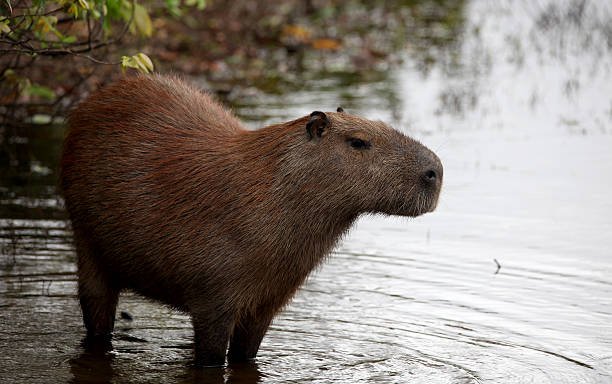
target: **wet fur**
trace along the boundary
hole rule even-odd
[[[312,135],[306,128],[312,115],[249,132],[234,116],[208,96],[176,78],[160,76],[126,78],[95,93],[71,113],[61,164],[61,185],[72,224],[78,259],[79,297],[89,337],[104,337],[112,332],[119,291],[127,288],[192,315],[195,334],[196,363],[203,365],[223,364],[229,339],[229,360],[239,361],[255,357],[261,341],[274,315],[288,302],[312,270],[322,261],[361,213],[376,212],[414,216],[433,209],[440,189],[430,190],[419,185],[421,168],[438,159],[429,150],[380,122],[374,122],[341,112],[328,113],[320,135]],[[346,145],[346,137],[365,134],[380,153],[360,153]]]

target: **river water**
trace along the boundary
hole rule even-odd
[[[253,128],[341,105],[349,112],[385,120],[436,150],[445,165],[445,183],[437,212],[414,219],[363,217],[329,259],[312,277],[269,330],[255,363],[201,371],[190,368],[193,331],[188,317],[131,294],[122,295],[118,310],[130,314],[134,320],[118,319],[111,353],[85,351],[80,343],[84,333],[77,301],[74,256],[61,204],[54,187],[62,130],[34,128],[12,140],[28,160],[26,168],[7,171],[1,185],[0,376],[3,383],[95,382],[100,383],[190,382],[233,383],[329,382],[432,383],[612,383],[612,92],[612,3],[605,1],[476,1],[468,2],[463,11],[464,25],[452,44],[422,52],[417,45],[408,45],[402,66],[357,79],[329,70],[309,76],[301,88],[279,95],[248,91],[232,100],[233,109]]]

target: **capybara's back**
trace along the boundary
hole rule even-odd
[[[164,254],[163,249],[172,248],[174,252],[198,253],[193,249],[188,249],[194,234],[185,233],[189,228],[200,231],[203,224],[194,222],[194,189],[210,187],[205,185],[195,186],[191,184],[199,159],[205,166],[204,152],[212,152],[240,128],[240,122],[205,95],[192,89],[176,79],[161,77],[136,77],[127,79],[103,89],[82,103],[69,117],[69,128],[62,157],[61,183],[67,207],[73,226],[80,266],[79,273],[84,286],[94,280],[85,264],[95,264],[95,275],[104,271],[106,279],[113,280],[116,287],[133,284],[140,290],[155,291],[170,303],[179,307],[185,305],[174,297],[183,295],[183,281],[170,275],[180,267],[180,259],[168,259],[172,254]],[[162,282],[150,276],[166,276]],[[177,286],[168,288],[165,283]]]
[[[61,185],[72,224],[78,260],[79,296],[89,339],[107,339],[112,331],[118,294],[127,288],[192,314],[197,364],[223,364],[229,340],[229,359],[236,361],[253,358],[273,316],[286,304],[309,273],[331,249],[360,214],[370,212],[415,216],[435,209],[441,185],[442,167],[436,156],[420,144],[385,125],[341,112],[314,112],[309,116],[253,131],[245,130],[235,117],[208,96],[176,78],[160,76],[128,77],[93,94],[71,113],[61,164]]]

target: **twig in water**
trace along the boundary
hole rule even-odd
[[[496,260],[498,259],[494,259],[494,261],[497,267],[496,272],[495,270],[494,274],[498,274],[498,273],[501,268],[501,264]]]
[[[47,295],[47,297],[50,293],[50,287],[53,281],[51,280],[44,280],[43,278],[42,282],[42,286],[41,295]]]

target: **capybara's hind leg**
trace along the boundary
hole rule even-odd
[[[92,258],[89,250],[77,245],[78,263],[78,291],[80,303],[82,311],[84,324],[86,328],[88,338],[109,338],[113,330],[117,302],[119,294],[119,290],[106,275],[106,273],[100,269]]]

